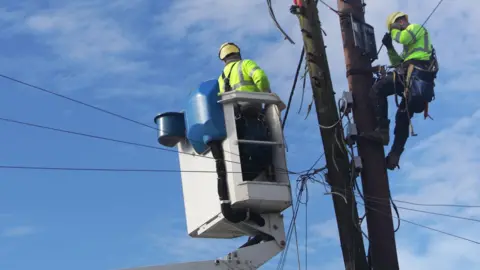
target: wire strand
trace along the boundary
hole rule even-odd
[[[440,216],[449,217],[451,218],[475,222],[480,223],[480,219],[473,218],[460,216],[456,215],[441,213],[429,211],[418,209],[411,208],[399,206],[392,204],[392,206],[394,209],[397,215],[397,217],[401,217],[399,215],[398,209],[401,209],[414,212],[419,212],[427,214]],[[356,197],[360,198],[364,201],[365,201],[365,197],[367,198],[369,197],[363,194],[358,191],[358,184],[357,186],[357,192],[353,191],[349,191],[349,193],[345,193],[344,195],[350,198],[351,198],[350,192],[352,192]],[[390,203],[390,199],[380,200],[373,198],[368,199],[376,203],[384,205],[389,205]],[[398,225],[396,230],[397,232],[400,225]],[[339,188],[342,190],[347,191],[349,190]],[[392,199],[391,199],[391,201],[396,201]],[[328,185],[327,183],[324,184]]]
[[[294,229],[296,233],[296,220],[301,202],[301,198],[304,191],[307,192],[307,198],[305,204],[305,206],[308,201],[308,191],[307,180],[311,180],[311,176],[319,173],[326,169],[326,166],[318,169],[314,169],[318,163],[325,154],[324,151],[320,156],[309,169],[302,172],[297,179],[297,200],[294,206],[292,206],[292,218],[288,227],[286,239],[287,239],[286,248],[282,252],[277,266],[277,270],[283,269],[285,265],[286,261],[286,257],[288,253],[290,242],[291,237]],[[299,257],[298,251],[296,256]],[[297,243],[297,251],[298,249],[298,241]],[[300,188],[298,185],[300,182]],[[300,267],[300,261],[299,263],[299,269]]]
[[[305,49],[303,46],[302,49],[299,61],[297,67],[292,86],[289,98],[286,109],[284,117],[282,123],[282,130],[284,129],[286,122],[290,109],[292,101],[296,86],[298,80],[301,67],[305,53]]]
[[[291,242],[291,238],[294,232],[297,237],[296,226],[296,219],[298,215],[299,208],[301,203],[300,202],[302,194],[304,190],[303,186],[304,188],[305,181],[302,181],[302,183],[299,191],[297,195],[297,198],[296,203],[294,207],[292,207],[292,219],[291,219],[287,233],[286,242],[286,246],[284,250],[282,251],[279,262],[277,266],[277,270],[280,270],[284,268],[286,261],[286,257],[288,253],[289,247]],[[304,176],[300,175],[298,179],[303,179]],[[297,251],[298,249],[298,238],[297,240]]]
[[[295,44],[295,43],[288,35],[283,29],[278,22],[275,15],[271,1],[272,0],[268,0],[266,1],[267,3],[268,9],[270,16],[272,19],[278,30],[283,34],[284,38],[290,42],[291,44]]]
[[[375,211],[383,215],[388,217],[397,218],[404,222],[420,227],[433,231],[450,236],[459,239],[463,240],[480,245],[480,242],[464,237],[460,236],[447,232],[430,227],[419,223],[404,219],[404,218],[393,217],[392,215],[389,215],[379,210],[372,207],[366,205],[360,202],[357,203],[364,205],[367,208],[373,211]]]
[[[442,207],[463,208],[480,208],[480,205],[476,205],[456,204],[451,204],[431,203],[425,203],[415,202],[403,200],[393,199],[394,202],[418,206],[435,207]],[[359,194],[359,195],[372,200],[383,201],[388,201],[391,199],[389,198],[384,198],[368,195],[363,194]],[[316,181],[324,185],[328,185],[327,183]]]
[[[0,169],[8,169],[31,170],[40,170],[63,171],[90,171],[95,172],[93,171],[102,172],[141,172],[164,173],[210,173],[215,174],[218,172],[214,171],[190,170],[163,169],[143,169],[121,168],[93,168],[71,167],[54,167],[34,166],[12,165],[0,165]],[[228,173],[245,173],[243,172],[225,172]]]
[[[171,149],[138,143],[100,136],[84,133],[78,132],[57,128],[50,127],[26,122],[0,117],[0,121],[3,121],[22,125],[39,128],[54,131],[68,134],[81,136],[91,138],[108,141],[131,145],[139,147],[154,149],[168,152],[177,153],[188,155],[192,155],[193,154]],[[213,157],[203,156],[198,156],[203,158],[214,159]],[[237,162],[226,160],[226,162],[237,163],[235,164],[240,164],[240,162]]]
[[[23,81],[0,73],[0,77],[4,78],[9,80],[29,87],[57,96],[87,107],[116,117],[136,124],[156,130],[157,130],[157,128],[152,126],[124,116],[107,110],[101,108],[70,97],[60,94],[55,92]]]
[[[441,213],[423,210],[405,207],[399,206],[393,207],[396,208],[414,212],[419,212],[434,215],[447,217],[464,220],[477,222],[480,223],[480,219],[471,218],[448,214]],[[379,204],[387,205],[390,204],[383,201],[373,199],[370,199],[373,201]]]
[[[324,1],[325,0],[317,0],[317,2],[319,1],[325,6],[332,11],[337,14],[340,14],[341,12],[335,9]]]
[[[0,77],[4,78],[23,85],[57,96],[68,100],[85,106],[104,113],[108,114],[127,121],[158,131],[158,130],[168,132],[168,130],[159,129],[158,127],[154,127],[149,125],[127,117],[101,108],[73,98],[66,96],[44,88],[23,81],[0,73]],[[224,152],[238,156],[240,155],[226,151]],[[199,142],[203,143],[203,141],[198,141],[190,139],[188,141]]]

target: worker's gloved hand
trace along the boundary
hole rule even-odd
[[[398,23],[394,23],[390,25],[391,29],[393,29],[404,30],[402,29],[403,27]]]
[[[389,49],[393,48],[392,38],[391,37],[390,33],[386,33],[383,38],[382,41],[382,42],[387,49]]]

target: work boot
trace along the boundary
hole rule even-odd
[[[360,134],[363,137],[370,140],[375,141],[384,145],[384,146],[388,145],[390,140],[389,129],[390,120],[386,119],[384,119],[379,121],[379,125],[378,126],[375,130],[367,132],[364,132]]]
[[[400,160],[401,153],[393,152],[391,152],[387,155],[386,160],[386,165],[387,169],[392,170],[393,170],[396,168],[400,169],[399,162],[399,158]]]

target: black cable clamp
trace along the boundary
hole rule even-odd
[[[305,7],[296,5],[292,5],[290,8],[290,13],[294,14],[295,15],[305,15],[306,9],[305,11]]]

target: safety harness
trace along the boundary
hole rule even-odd
[[[429,103],[435,99],[434,86],[434,81],[439,69],[438,63],[434,49],[432,49],[432,53],[430,59],[430,64],[426,70],[412,63],[409,63],[405,71],[405,66],[399,66],[393,74],[394,86],[396,85],[396,80],[402,78],[397,78],[397,75],[404,75],[405,81],[401,82],[404,86],[403,97],[405,101],[405,108],[410,117],[409,107],[409,103],[413,105],[414,113],[419,113],[423,111],[424,115],[424,119],[428,118],[433,119],[428,113]],[[409,127],[411,136],[416,136],[411,119],[409,116]],[[397,107],[400,107],[398,100],[398,95],[395,88],[395,100]]]
[[[225,75],[224,71],[222,71],[222,75],[221,75],[224,82],[224,90],[225,92],[229,92],[233,90],[232,89],[230,82],[230,76],[233,69],[235,65],[236,65],[240,62],[238,61],[234,63],[233,63],[228,74],[228,76]]]

